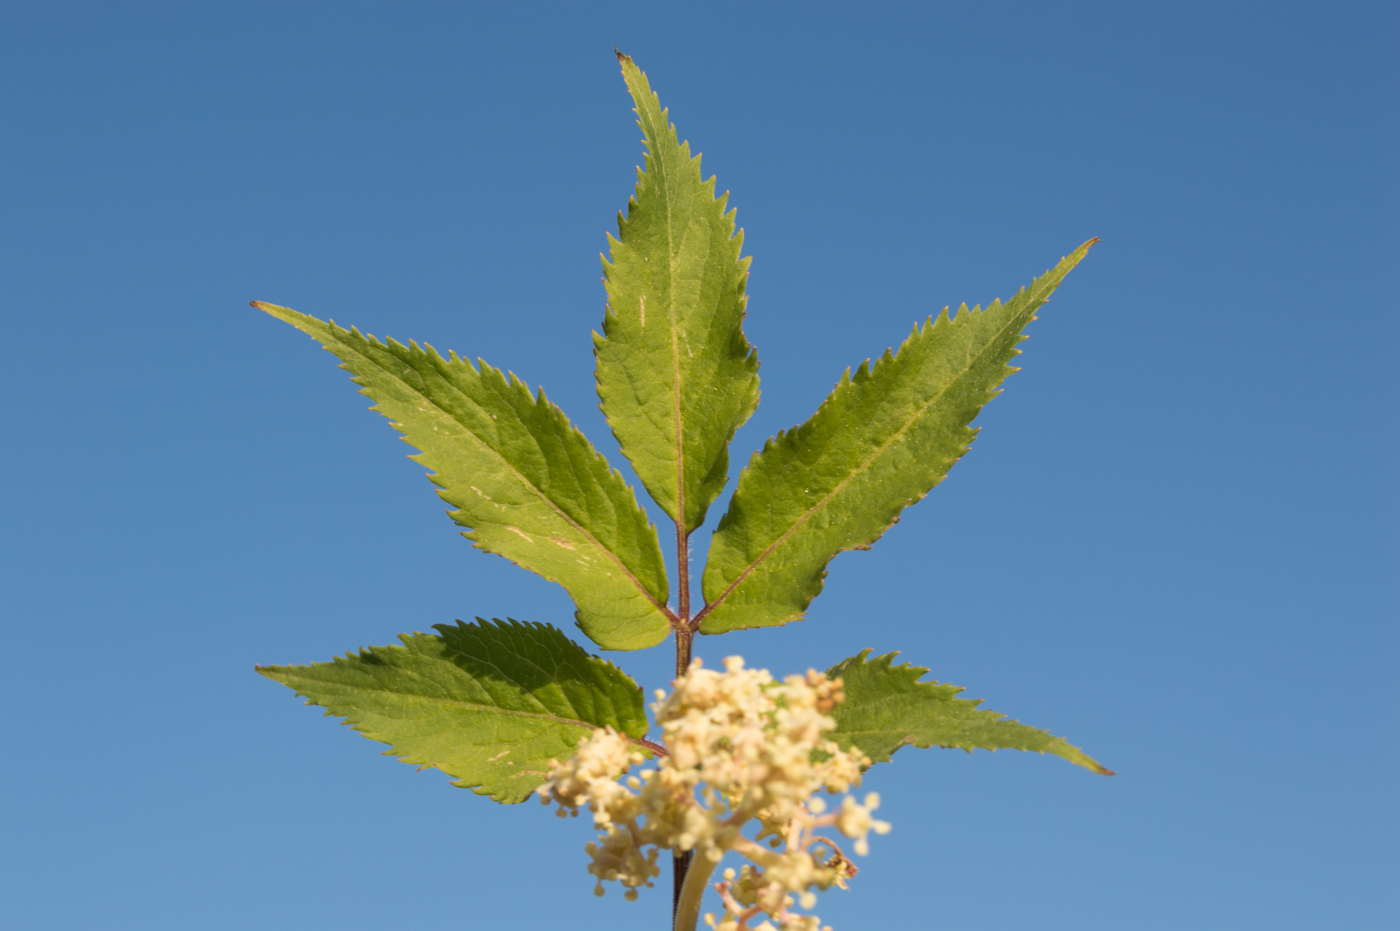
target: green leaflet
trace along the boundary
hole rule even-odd
[[[875,762],[887,762],[895,751],[906,744],[924,748],[935,746],[966,749],[1014,749],[1054,754],[1104,776],[1113,773],[1061,738],[1005,718],[995,711],[977,709],[980,701],[955,697],[964,690],[954,685],[917,681],[930,670],[908,664],[891,666],[897,652],[866,660],[871,651],[867,649],[829,669],[828,678],[842,677],[846,699],[831,713],[839,726],[830,736],[845,750],[854,744]]]
[[[536,398],[522,382],[480,361],[479,369],[450,352],[446,360],[430,347],[379,341],[282,307],[257,302],[253,305],[309,334],[339,358],[381,414],[421,453],[410,458],[428,467],[441,497],[457,509],[451,515],[478,548],[500,555],[563,586],[576,603],[579,627],[605,650],[630,650],[653,646],[669,635],[671,614],[666,607],[668,580],[656,532],[628,485],[541,390]]]
[[[753,413],[758,401],[758,358],[742,332],[748,260],[741,258],[742,232],[735,234],[734,212],[725,213],[727,195],[715,198],[715,179],[702,180],[699,160],[679,138],[644,75],[628,57],[619,53],[623,74],[634,101],[648,152],[625,218],[619,215],[619,237],[609,237],[611,260],[604,260],[608,307],[601,336],[594,334],[598,391],[602,409],[620,445],[648,492],[687,534],[699,526],[727,479],[728,445],[738,427]]]
[[[439,634],[400,634],[402,646],[369,647],[330,662],[307,665],[258,667],[258,672],[287,686],[371,739],[391,745],[388,753],[412,765],[435,767],[456,778],[454,784],[504,803],[521,802],[544,781],[549,759],[566,759],[594,729],[607,726],[640,742],[648,730],[641,688],[613,664],[590,655],[550,625],[478,620],[478,624],[436,625]]]
[[[702,581],[707,606],[699,613],[701,633],[714,634],[742,628],[779,625],[800,619],[821,588],[829,560],[842,551],[870,546],[894,522],[905,507],[921,499],[965,452],[977,431],[968,426],[1008,374],[1025,326],[1096,240],[1089,241],[1006,303],[995,301],[984,310],[962,308],[954,318],[945,311],[914,330],[896,355],[886,351],[873,368],[864,362],[853,377],[848,371],[808,422],[771,438],[742,471],[730,506],[714,534]]]

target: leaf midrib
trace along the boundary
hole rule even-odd
[[[789,539],[814,515],[826,506],[852,482],[866,471],[927,412],[928,408],[939,401],[967,375],[1020,315],[1013,315],[981,351],[972,356],[962,370],[941,390],[922,406],[892,435],[829,493],[795,521],[787,531],[771,544],[753,561],[747,566],[713,603],[707,604],[697,616],[698,621],[710,615],[760,564]],[[1028,300],[1033,300],[1034,296],[1028,295]]]
[[[838,728],[831,733],[838,736],[863,735],[904,735],[903,739],[912,740],[917,738],[919,729],[901,728],[889,728],[885,729],[873,728],[854,730]],[[1004,716],[991,723],[1000,723],[1005,721]]]
[[[638,105],[638,116],[647,123],[643,130],[649,137],[665,219],[668,282],[667,303],[670,328],[673,380],[672,403],[676,450],[676,471],[677,481],[676,502],[678,527],[686,528],[684,448],[681,390],[682,378],[680,362],[676,300],[676,256],[672,206],[664,155],[660,152],[665,143],[648,107]],[[653,92],[651,101],[658,109],[660,105]],[[679,139],[675,142],[679,153]]]
[[[379,696],[390,696],[396,699],[412,703],[439,704],[474,710],[478,712],[545,720],[560,724],[594,730],[602,727],[582,720],[565,718],[550,713],[521,711],[457,699],[452,699],[409,693],[381,688],[372,688],[342,683],[331,683],[345,689],[360,694]],[[297,693],[315,701],[315,697],[299,689]],[[327,684],[320,680],[315,680],[320,684]],[[345,714],[344,717],[350,718],[351,714]]]
[[[563,718],[549,713],[521,711],[456,699],[450,699],[403,692],[318,679],[314,681],[322,685],[330,684],[355,693],[381,697],[390,696],[408,703],[437,704],[469,709],[479,713],[494,714],[548,721],[556,724],[594,731],[606,727],[578,719]],[[352,713],[335,711],[312,695],[298,688],[296,693],[348,720],[355,720],[356,715]],[[657,746],[642,738],[637,738],[619,729],[618,734],[630,743],[654,752]],[[360,710],[358,720],[366,723],[366,710]],[[508,676],[506,681],[515,684]]]

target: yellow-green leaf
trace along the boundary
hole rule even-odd
[[[564,587],[576,603],[578,624],[603,649],[628,650],[653,646],[669,635],[671,614],[666,605],[668,581],[655,527],[635,499],[632,489],[542,392],[535,396],[520,380],[478,360],[479,368],[451,353],[445,359],[429,346],[380,341],[283,307],[258,302],[252,305],[304,331],[337,356],[375,406],[419,453],[411,458],[427,467],[440,496],[455,508],[451,515],[478,548],[500,555]]]
[[[455,778],[455,784],[507,804],[522,801],[544,781],[550,759],[566,759],[597,728],[610,727],[640,743],[648,731],[641,688],[613,664],[592,656],[549,625],[479,620],[476,624],[437,625],[438,634],[401,634],[402,646],[369,647],[324,664],[258,667],[259,673],[284,684],[371,739],[391,745],[388,753],[409,764],[438,768]]]
[[[887,351],[873,367],[864,362],[852,377],[848,371],[808,422],[772,437],[741,472],[734,496],[713,537],[702,582],[706,605],[699,614],[701,633],[713,634],[741,628],[780,625],[802,618],[811,600],[820,593],[828,562],[842,551],[870,546],[894,523],[904,508],[922,499],[966,452],[977,431],[969,425],[1013,368],[1009,367],[1025,327],[1071,269],[1082,259],[1095,239],[1081,247],[1006,303],[995,301],[985,309],[962,307],[954,318],[945,311],[914,330],[897,354]]]
[[[699,155],[691,156],[689,144],[681,142],[643,72],[626,55],[618,55],[648,152],[625,218],[619,215],[619,237],[608,237],[612,258],[604,260],[608,306],[601,336],[595,334],[596,374],[601,407],[624,453],[653,499],[688,533],[699,526],[727,479],[729,441],[758,405],[758,357],[742,332],[749,259],[741,258],[742,233],[735,233],[735,212],[726,212],[727,194],[715,197],[715,178],[702,179]]]
[[[832,713],[838,728],[829,736],[845,750],[855,745],[874,762],[886,762],[901,746],[960,748],[970,752],[974,749],[1010,749],[1053,754],[1101,775],[1114,774],[1063,739],[1006,718],[997,712],[979,708],[980,702],[956,697],[965,689],[948,684],[918,681],[930,670],[908,664],[891,665],[898,652],[869,659],[870,649],[831,667],[827,677],[843,679],[846,698]]]

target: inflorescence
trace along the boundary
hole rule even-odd
[[[669,696],[659,689],[654,709],[667,754],[630,776],[630,769],[647,761],[637,745],[610,729],[596,730],[566,762],[555,761],[540,794],[545,804],[556,803],[561,818],[588,808],[601,835],[586,847],[599,896],[605,880],[621,882],[630,900],[658,874],[659,850],[695,851],[693,867],[708,877],[725,854],[732,850],[750,861],[714,885],[725,907],[723,916],[705,915],[706,924],[720,931],[824,931],[817,916],[794,913],[795,906],[811,910],[818,891],[845,884],[857,871],[839,845],[822,831],[832,829],[853,840],[852,851],[865,856],[870,832],[887,833],[889,825],[870,816],[880,800],[871,792],[862,803],[846,793],[858,784],[869,759],[855,747],[843,750],[825,735],[837,726],[830,713],[844,698],[842,684],[813,670],[776,682],[767,670],[745,669],[742,657],[728,657],[724,673],[705,669],[697,658]],[[843,795],[839,805],[829,807],[819,791]],[[742,832],[752,821],[758,825],[752,839]],[[761,925],[748,924],[763,915]]]

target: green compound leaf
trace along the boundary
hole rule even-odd
[[[522,381],[479,360],[479,369],[451,352],[446,360],[430,347],[380,341],[283,307],[256,302],[252,305],[304,331],[337,356],[375,406],[420,454],[410,457],[428,468],[442,498],[457,509],[450,514],[478,548],[495,553],[564,587],[576,603],[578,626],[604,650],[631,650],[653,646],[669,635],[671,614],[666,607],[668,581],[656,531],[625,481],[541,391],[536,398]]]
[[[1061,738],[1006,718],[997,712],[979,709],[980,701],[957,698],[963,689],[954,685],[917,681],[930,670],[908,664],[891,666],[897,652],[866,660],[871,651],[867,649],[829,669],[828,678],[842,677],[846,699],[831,713],[838,725],[831,737],[843,750],[855,745],[875,762],[885,762],[902,746],[974,749],[1013,749],[1053,754],[1101,775],[1113,773]]]
[[[557,629],[548,625],[480,620],[474,624],[436,625],[439,634],[400,634],[402,646],[369,647],[330,662],[307,665],[257,667],[259,673],[284,684],[371,739],[391,745],[388,753],[409,764],[440,769],[455,778],[454,784],[509,804],[524,801],[545,779],[549,759],[566,759],[595,728],[610,726],[640,743],[648,729],[642,692],[634,681],[611,663],[592,656]]]
[[[841,551],[868,547],[896,521],[902,509],[922,499],[967,450],[977,431],[969,425],[1009,373],[1023,329],[1096,240],[1086,243],[1005,304],[995,300],[986,310],[961,308],[951,319],[946,310],[914,331],[895,355],[887,351],[872,368],[867,360],[852,377],[848,371],[810,420],[769,440],[741,473],[730,506],[714,534],[703,578],[706,606],[699,614],[701,633],[714,634],[743,628],[779,625],[801,619],[812,599],[820,593],[828,562]]]
[[[619,238],[609,238],[612,259],[604,261],[608,305],[602,336],[594,335],[600,405],[625,455],[650,494],[687,534],[699,526],[727,479],[729,441],[758,405],[758,357],[742,332],[748,259],[741,258],[742,232],[735,234],[735,211],[725,212],[727,195],[715,198],[715,179],[702,180],[699,155],[692,157],[687,143],[681,143],[642,71],[626,56],[618,54],[648,150],[626,218],[619,215]]]

